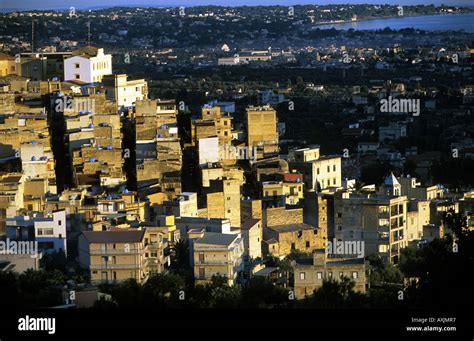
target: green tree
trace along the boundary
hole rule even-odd
[[[306,299],[306,305],[314,308],[325,309],[356,308],[355,307],[363,307],[367,302],[365,295],[354,291],[355,284],[351,279],[344,277],[339,280],[332,279],[324,280],[322,287],[314,291],[313,295],[307,298]]]
[[[183,239],[181,239],[171,244],[170,248],[171,266],[172,269],[187,269],[190,267],[189,248],[187,241]]]

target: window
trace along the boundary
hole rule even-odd
[[[317,272],[317,279],[320,280],[322,279],[322,272]]]
[[[80,63],[75,63],[75,68],[78,69],[80,68]]]
[[[295,250],[295,243],[291,243],[291,250]]]
[[[357,279],[358,277],[358,273],[359,272],[356,271],[352,272],[352,277],[353,279]]]
[[[320,173],[320,169],[318,167],[317,169],[317,175],[321,174]]]
[[[62,221],[60,220],[58,220],[58,226],[62,226]]]
[[[300,272],[300,280],[305,280],[305,272]]]
[[[335,173],[336,169],[336,165],[333,165],[333,170]]]
[[[53,228],[39,228],[38,231],[38,235],[53,235],[54,233],[54,232]]]
[[[328,164],[327,169],[328,174],[330,171],[330,166]]]
[[[74,77],[76,79],[80,79],[80,75],[79,74],[75,74]]]
[[[331,279],[332,279],[332,274],[333,276],[332,272],[328,272],[328,278]]]
[[[310,241],[306,241],[305,245],[307,249],[308,248],[310,247]]]
[[[343,272],[339,272],[339,278],[343,278],[344,274]]]

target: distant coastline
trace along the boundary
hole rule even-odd
[[[337,22],[316,23],[310,24],[316,28],[327,29],[346,30],[352,28],[358,30],[374,30],[383,29],[387,27],[396,30],[407,28],[414,28],[426,31],[437,30],[452,31],[463,30],[467,32],[474,32],[474,11],[468,11],[470,12],[454,13],[447,13],[429,14],[413,15],[395,16],[375,17],[359,19],[355,21],[349,20]],[[449,18],[459,18],[460,20],[451,21],[445,20]],[[439,22],[435,24],[429,21],[439,18]],[[402,19],[407,19],[410,18],[412,19],[406,22]],[[352,23],[355,27],[349,27]],[[421,20],[416,21],[416,17]],[[380,19],[380,23],[376,21]],[[360,27],[356,26],[360,23]]]
[[[466,14],[465,12],[460,13],[445,13],[423,14],[409,14],[401,16],[395,15],[391,16],[369,17],[353,20],[342,20],[338,21],[320,22],[312,24],[313,25],[319,26],[324,25],[334,25],[354,23],[375,20],[392,19],[408,17],[413,17],[436,16],[447,16],[465,14]],[[471,12],[467,12],[468,13],[470,13],[474,12],[474,11],[469,11]]]
[[[196,5],[174,4],[164,4],[160,5],[152,4],[126,4],[114,5],[92,6],[87,6],[83,7],[75,6],[76,10],[81,11],[88,11],[103,10],[117,8],[153,8],[157,9],[162,8],[177,8],[183,6],[187,8],[202,7],[212,6],[213,7],[230,7],[234,8],[245,7],[265,7],[280,6],[284,7],[293,6],[309,6],[314,4],[305,3],[297,4],[285,5],[281,4],[269,5],[261,5],[257,4],[253,5]],[[0,13],[21,12],[31,12],[36,11],[40,12],[55,11],[61,12],[64,11],[68,11],[71,6],[61,6],[53,8],[38,9],[32,8],[0,8]],[[458,5],[452,4],[446,4],[446,6],[455,6],[464,9],[469,9],[469,12],[474,12],[474,6],[462,4]],[[378,17],[371,17],[358,20],[359,21],[378,19],[385,19],[397,17],[398,16],[382,16]],[[442,15],[442,13],[436,13],[432,14],[426,13],[427,14],[405,15],[406,16]],[[321,6],[339,6],[342,5],[338,3],[334,4],[328,3],[326,4],[317,4]],[[346,23],[351,22],[351,20],[345,20],[337,23]],[[460,13],[443,13],[446,14],[462,14],[467,12],[462,12]],[[354,5],[362,5],[366,4],[362,2],[361,3],[357,3]],[[393,6],[392,4],[378,4],[381,5],[386,5]],[[436,7],[440,7],[442,5],[435,5]],[[408,7],[412,5],[404,5]],[[334,24],[330,22],[326,24]],[[368,4],[371,5],[378,5],[376,4]]]

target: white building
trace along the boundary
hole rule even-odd
[[[240,57],[236,55],[237,56],[232,57],[218,58],[218,65],[227,65],[225,66],[233,65],[239,65],[240,63]]]
[[[214,163],[220,161],[220,153],[218,137],[210,137],[208,138],[201,138],[198,140],[199,150],[199,165],[205,165],[208,163]]]
[[[290,168],[298,171],[299,173],[304,174],[305,187],[310,190],[324,190],[332,188],[338,188],[342,186],[342,158],[339,156],[319,156],[319,147],[314,147],[312,148],[307,148],[294,151],[294,156],[295,162],[290,162]]]
[[[87,46],[78,50],[74,51],[72,56],[64,60],[64,81],[73,80],[78,80],[87,83],[93,83],[102,81],[103,76],[112,74],[112,55],[108,54],[104,54],[103,48],[98,48],[90,46]]]
[[[6,225],[6,236],[12,240],[25,241],[33,241],[38,242],[38,251],[46,253],[63,251],[67,255],[67,244],[66,240],[67,222],[67,215],[65,210],[54,211],[51,216],[43,217],[41,214],[35,213],[31,216],[18,216],[7,218]],[[34,230],[34,236],[32,236],[30,231]]]
[[[62,251],[67,254],[66,230],[67,220],[66,211],[64,210],[52,212],[52,217],[46,218],[41,218],[34,221],[35,239],[38,243],[38,248],[46,252],[50,252],[54,251],[58,252]]]
[[[127,74],[119,74],[117,75],[107,75],[103,77],[103,82],[105,89],[106,99],[117,102],[117,107],[130,107],[134,106],[136,101],[146,100],[148,97],[148,92],[147,83],[144,79],[132,80],[127,80]]]

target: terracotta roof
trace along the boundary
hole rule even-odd
[[[15,58],[7,54],[3,53],[0,52],[0,60],[15,60]]]

